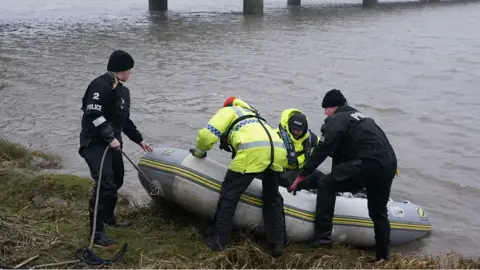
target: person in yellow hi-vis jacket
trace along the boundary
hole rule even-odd
[[[297,177],[298,173],[305,163],[312,149],[320,143],[320,137],[309,129],[308,119],[302,111],[294,108],[290,108],[282,111],[279,125],[275,132],[279,135],[283,142],[287,152],[287,158],[283,166],[285,170],[281,175],[279,185],[286,188],[290,187],[293,182]],[[316,170],[317,177],[313,177],[301,183],[302,187],[298,187],[298,190],[302,189],[313,190],[317,188],[317,180],[323,177],[325,174],[318,170]]]
[[[216,142],[220,141],[220,149],[231,152],[233,160],[230,164],[222,185],[211,232],[206,235],[206,245],[212,250],[223,250],[229,245],[229,238],[233,225],[233,219],[236,208],[241,196],[256,176],[263,174],[262,184],[263,188],[263,212],[266,236],[271,254],[275,257],[281,256],[284,252],[285,238],[285,215],[283,209],[283,199],[278,190],[279,177],[283,170],[283,165],[286,161],[287,155],[283,142],[280,138],[255,109],[243,101],[234,97],[229,97],[224,103],[223,107],[210,119],[206,127],[199,130],[196,141],[196,148],[189,151],[197,158],[206,158],[206,153]]]

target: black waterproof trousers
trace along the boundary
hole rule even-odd
[[[337,192],[354,192],[366,187],[369,216],[373,220],[376,246],[376,254],[377,260],[382,259],[388,259],[390,238],[390,225],[388,217],[387,203],[390,195],[390,191],[392,183],[396,170],[396,162],[382,166],[375,164],[363,162],[359,160],[349,161],[351,162],[340,163],[332,168],[332,172],[328,174],[319,181],[317,196],[315,227],[315,239],[331,240],[332,222]]]
[[[125,175],[123,157],[121,151],[115,150],[110,148],[107,152],[102,169],[101,181],[96,228],[96,233],[104,232],[104,223],[109,225],[117,223],[115,221],[114,212],[118,198],[118,190],[122,187]],[[90,173],[95,182],[92,192],[89,204],[90,224],[90,229],[93,228],[95,202],[101,162],[102,157],[105,150],[106,144],[93,144],[81,148],[79,152],[84,158],[90,170]],[[121,140],[118,141],[122,144]]]
[[[233,228],[233,220],[236,208],[241,196],[255,177],[260,174],[254,173],[248,173],[244,174],[228,170],[223,181],[217,206],[211,233],[211,237],[218,239],[219,245],[223,247],[227,247],[229,240],[229,236]],[[283,199],[278,190],[278,185],[279,173],[271,170],[268,170],[263,173],[262,181],[263,189],[263,212],[265,228],[265,232],[268,243],[272,246],[279,245],[284,245],[286,232],[285,225],[285,216],[283,208]]]

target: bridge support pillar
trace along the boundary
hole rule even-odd
[[[367,7],[367,8],[376,6],[378,2],[378,0],[362,0],[362,5],[363,7]]]
[[[263,14],[264,5],[263,0],[243,0],[243,13],[246,14]]]
[[[168,9],[168,0],[149,0],[149,10],[152,11],[167,11]]]
[[[287,5],[292,6],[297,6],[301,5],[301,0],[287,0]]]

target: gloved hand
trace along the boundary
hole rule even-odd
[[[228,142],[228,139],[224,136],[223,135],[220,139],[220,143],[219,146],[220,150],[223,150],[228,152],[232,152],[230,148],[230,146]]]
[[[293,191],[293,195],[295,196],[296,195],[296,191],[300,190],[300,188],[299,184],[306,179],[306,176],[302,176],[298,175],[293,183],[288,189],[288,191],[289,193]]]
[[[227,144],[229,143],[220,143],[219,145],[219,149],[222,150],[229,152],[233,152],[232,151],[229,145]]]
[[[198,158],[205,158],[207,156],[207,152],[205,151],[198,150],[194,148],[190,148],[192,149],[189,149],[190,153],[194,156]]]

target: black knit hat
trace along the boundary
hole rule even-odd
[[[308,127],[308,123],[307,119],[305,115],[301,113],[297,113],[293,115],[292,115],[288,121],[288,124],[291,129],[302,130],[306,130]]]
[[[134,61],[131,55],[126,52],[122,50],[115,50],[110,56],[107,66],[107,71],[115,72],[119,72],[128,70],[134,67]]]
[[[343,95],[340,90],[334,89],[332,89],[326,93],[324,98],[323,99],[322,104],[322,108],[335,107],[344,105],[347,101]]]

